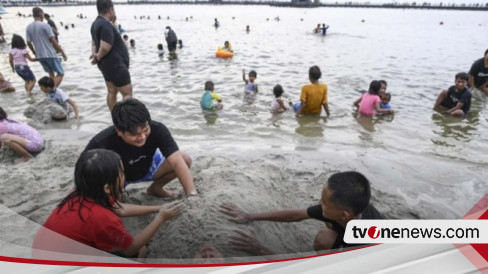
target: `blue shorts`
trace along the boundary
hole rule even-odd
[[[295,103],[294,107],[293,105],[294,112],[297,112],[301,105],[301,102],[297,102],[299,103]]]
[[[64,71],[62,66],[61,63],[60,59],[56,57],[57,58],[41,58],[37,60],[41,63],[41,64],[46,73],[51,73],[55,72],[60,75],[64,75]]]
[[[126,181],[125,183],[125,187],[126,187],[130,184],[138,183],[143,182],[149,181],[153,181],[153,175],[154,175],[165,160],[165,157],[164,157],[159,149],[157,149],[153,157],[153,160],[148,172],[144,177],[136,181]]]
[[[15,65],[15,70],[18,75],[25,81],[34,81],[35,79],[35,77],[29,66],[25,65]]]

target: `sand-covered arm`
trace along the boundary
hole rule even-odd
[[[296,222],[304,220],[310,218],[307,212],[307,209],[299,209],[285,210],[273,211],[257,213],[249,213],[242,210],[234,204],[230,203],[225,203],[220,206],[220,211],[225,214],[231,216],[228,220],[237,223],[244,224],[253,221],[260,220],[282,222]]]

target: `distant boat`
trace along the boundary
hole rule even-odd
[[[4,8],[5,7],[0,6],[0,14],[5,14],[9,12]]]

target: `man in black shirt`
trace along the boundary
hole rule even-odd
[[[128,51],[119,33],[112,23],[115,22],[116,16],[113,4],[111,0],[97,0],[97,8],[99,15],[93,23],[91,27],[92,47],[92,54],[91,58],[93,64],[97,64],[104,77],[108,91],[107,98],[107,105],[111,111],[117,100],[117,92],[120,92],[124,100],[132,97],[132,88],[129,70],[129,56]]]
[[[481,93],[488,97],[488,49],[484,52],[484,57],[479,59],[473,63],[470,69],[469,74],[469,83],[470,87],[473,91],[474,95],[475,94]]]
[[[370,198],[370,184],[366,177],[359,173],[354,171],[334,173],[325,184],[322,191],[322,196],[320,200],[320,204],[302,209],[276,211],[257,213],[248,213],[243,211],[233,204],[228,203],[221,205],[221,212],[231,216],[230,221],[242,224],[257,220],[262,220],[282,222],[296,222],[311,218],[325,222],[326,227],[319,232],[315,238],[314,247],[315,251],[351,247],[356,245],[345,243],[343,239],[347,223],[351,220],[356,219],[385,219],[373,206],[369,204]],[[241,250],[260,255],[273,255],[274,252],[263,246],[257,239],[256,235],[239,232],[237,236],[232,237],[232,244]]]
[[[189,167],[191,166],[191,158],[185,153],[180,151],[169,130],[161,123],[152,120],[148,111],[144,104],[134,98],[117,103],[112,110],[113,125],[102,131],[91,139],[85,150],[102,148],[114,151],[120,155],[124,167],[125,185],[147,181],[153,181],[146,192],[150,195],[175,198],[176,194],[162,188],[177,176],[187,195],[198,195]]]
[[[50,20],[50,15],[48,14],[44,14],[45,19],[46,19],[48,24],[51,28],[55,36],[55,40],[59,42],[58,37],[59,33],[57,27],[55,23],[51,18]]]

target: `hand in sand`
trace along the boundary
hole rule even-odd
[[[272,255],[272,252],[265,248],[258,239],[255,231],[251,229],[252,230],[248,233],[239,230],[235,230],[236,235],[230,237],[230,242],[234,249],[256,255]]]
[[[235,205],[236,204],[230,203],[223,203],[220,207],[219,211],[227,215],[231,216],[231,218],[228,218],[229,221],[241,224],[245,224],[251,221],[252,221],[249,216],[249,214],[245,212]]]
[[[183,205],[180,201],[177,201],[162,205],[158,213],[158,216],[166,221],[175,217],[179,215],[183,210]]]

